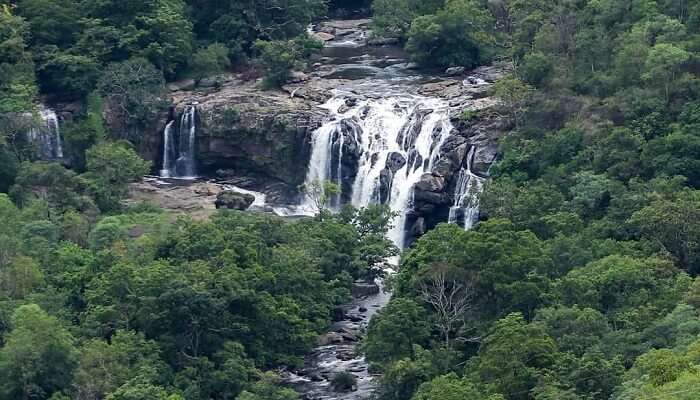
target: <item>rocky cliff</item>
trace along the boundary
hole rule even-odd
[[[180,90],[177,86],[173,87],[173,118],[177,119],[188,105],[197,105],[197,160],[200,174],[232,181],[243,186],[268,193],[272,202],[291,203],[296,195],[296,189],[304,180],[308,159],[311,134],[320,124],[324,117],[324,111],[316,106],[315,102],[277,90],[265,91],[260,89],[255,82],[243,81],[232,76],[225,76],[213,87],[190,90]]]
[[[304,182],[310,160],[313,132],[336,113],[351,108],[355,104],[340,104],[338,110],[320,107],[342,90],[347,101],[361,101],[369,96],[390,95],[375,87],[378,80],[386,82],[386,76],[404,78],[402,90],[406,88],[405,77],[417,76],[414,67],[401,58],[401,53],[391,46],[373,47],[366,45],[366,19],[353,24],[347,21],[329,22],[317,27],[318,32],[330,31],[327,49],[310,74],[295,73],[295,81],[278,90],[262,90],[258,82],[244,79],[239,75],[226,75],[204,80],[197,86],[192,80],[169,85],[172,106],[168,116],[155,122],[160,127],[148,135],[142,154],[154,161],[156,171],[162,160],[152,150],[163,147],[163,130],[168,121],[177,121],[188,107],[196,105],[196,158],[200,175],[226,181],[240,187],[265,193],[270,204],[295,204],[299,201],[298,186]],[[451,122],[450,135],[441,145],[440,157],[431,172],[424,174],[416,185],[405,228],[418,237],[438,223],[446,221],[455,200],[460,174],[470,161],[471,172],[485,178],[498,153],[498,142],[509,129],[495,110],[496,101],[490,94],[492,84],[508,70],[503,64],[470,71],[450,69],[443,74],[424,76],[414,81],[409,78],[408,90],[415,95],[441,99],[448,103]],[[343,200],[347,202],[352,191],[361,151],[350,126],[333,133],[345,135],[343,139],[332,143],[344,148],[331,147],[331,165],[342,164]],[[395,157],[387,162],[388,174],[402,168],[410,159]],[[335,154],[342,154],[342,161],[334,160]]]

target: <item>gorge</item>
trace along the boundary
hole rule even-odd
[[[267,201],[260,209],[287,216],[312,215],[316,212],[314,201],[298,190],[299,185],[330,181],[337,185],[341,192],[329,199],[329,206],[337,211],[344,203],[360,208],[373,204],[386,204],[397,216],[388,235],[397,247],[403,248],[440,222],[455,223],[469,230],[478,219],[477,195],[497,153],[498,140],[505,134],[505,124],[498,115],[488,112],[497,102],[489,96],[490,85],[504,73],[504,67],[485,67],[464,76],[446,76],[415,71],[399,48],[391,46],[368,46],[367,20],[325,22],[314,28],[314,32],[334,32],[312,72],[283,87],[282,91],[264,91],[236,77],[222,77],[215,87],[184,90],[173,84],[174,111],[163,129],[161,178],[193,177],[196,163],[205,176],[238,187],[221,189],[259,191]],[[357,346],[373,314],[388,303],[391,294],[373,290],[342,307],[342,317],[336,320],[311,353],[303,370],[282,372],[283,380],[302,393],[305,399],[368,399],[377,384]],[[357,383],[353,391],[345,393],[336,392],[332,379],[342,373],[352,373]],[[466,109],[474,118],[467,120],[462,117]]]
[[[479,216],[469,206],[472,193],[496,157],[498,141],[505,133],[504,123],[497,114],[488,111],[497,101],[489,96],[490,84],[505,73],[505,66],[484,67],[461,77],[415,71],[400,49],[391,45],[368,46],[368,20],[324,22],[314,28],[316,32],[333,32],[311,73],[283,86],[282,91],[262,91],[253,84],[235,76],[221,76],[209,87],[191,88],[189,84],[172,84],[173,114],[163,125],[159,148],[166,150],[156,158],[163,167],[159,174],[164,177],[194,176],[183,172],[182,162],[192,153],[202,175],[265,194],[270,207],[287,215],[312,213],[311,206],[298,189],[300,185],[314,181],[333,181],[342,192],[331,200],[331,206],[337,208],[344,204],[362,207],[372,203],[388,204],[399,215],[391,234],[392,240],[402,248],[438,223],[450,221],[467,226]],[[188,152],[190,141],[196,128],[195,153]],[[467,121],[460,117],[466,109],[476,117]],[[188,117],[196,107],[197,118]]]
[[[384,203],[397,215],[388,236],[398,248],[404,248],[441,222],[451,222],[469,230],[479,219],[477,195],[498,152],[498,144],[508,127],[499,114],[489,111],[498,103],[490,94],[492,84],[508,70],[501,64],[463,73],[428,73],[416,70],[399,47],[391,45],[368,45],[368,20],[326,21],[313,28],[313,33],[326,32],[326,46],[309,75],[301,74],[280,90],[261,90],[258,83],[230,73],[201,82],[176,82],[169,85],[172,106],[149,125],[158,127],[145,136],[138,149],[143,157],[151,160],[158,178],[133,186],[132,199],[152,201],[167,209],[175,209],[197,216],[199,208],[211,213],[218,193],[225,190],[255,195],[254,209],[292,217],[315,214],[314,205],[298,189],[304,183],[331,181],[341,189],[339,194],[330,199],[330,207],[337,210],[346,203],[358,208]],[[309,399],[368,399],[377,384],[357,346],[373,314],[387,304],[391,294],[373,290],[342,307],[343,312],[309,356],[304,369],[282,373],[285,381]],[[356,390],[344,394],[336,392],[331,382],[336,375],[349,372],[357,378]],[[47,112],[46,125],[54,128],[52,149],[56,149],[58,126]]]

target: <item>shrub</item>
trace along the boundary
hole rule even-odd
[[[335,375],[332,379],[331,384],[335,391],[340,392],[347,392],[351,391],[355,388],[357,384],[357,380],[355,376],[351,373],[346,372],[342,372]]]

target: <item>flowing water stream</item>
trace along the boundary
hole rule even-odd
[[[307,169],[306,184],[329,181],[336,183],[342,192],[329,200],[329,207],[336,209],[347,203],[359,208],[374,204],[385,204],[398,215],[388,236],[400,248],[404,248],[407,241],[406,221],[414,202],[414,188],[424,174],[432,172],[443,155],[441,150],[453,132],[448,100],[418,95],[414,84],[424,78],[408,68],[400,50],[392,47],[376,48],[346,39],[326,44],[324,67],[331,69],[326,78],[345,80],[322,107],[330,113],[327,121],[313,133],[311,157]],[[308,357],[304,370],[285,374],[285,380],[308,400],[334,399],[347,400],[362,400],[371,398],[376,386],[376,379],[368,370],[368,365],[358,348],[358,343],[373,315],[388,303],[391,294],[381,291],[377,294],[359,298],[347,306],[347,316],[331,326],[322,344]],[[483,179],[471,171],[476,147],[471,147],[466,165],[460,172],[454,195],[454,204],[451,208],[449,222],[461,224],[465,229],[471,228],[478,218],[478,204],[475,196],[481,189]],[[331,383],[334,375],[345,372],[353,374],[357,380],[356,390],[344,393],[335,392]],[[314,213],[314,198],[304,197],[299,208],[306,213]]]
[[[63,144],[60,129],[59,119],[55,111],[41,104],[39,111],[40,123],[30,129],[27,136],[29,141],[37,147],[39,155],[42,159],[49,160],[58,160],[64,158],[63,149]]]
[[[195,179],[197,175],[196,160],[196,126],[197,110],[196,105],[188,105],[180,117],[179,123],[174,120],[168,122],[164,130],[163,135],[162,167],[159,174],[164,178]]]

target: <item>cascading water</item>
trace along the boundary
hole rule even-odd
[[[479,201],[478,196],[482,189],[485,178],[480,177],[472,172],[472,163],[476,151],[476,147],[471,147],[467,156],[467,167],[461,169],[455,190],[454,197],[455,201],[449,212],[449,223],[459,223],[461,216],[462,226],[467,230],[471,229],[478,220],[479,214]]]
[[[162,168],[160,172],[160,176],[165,178],[169,178],[173,175],[171,170],[173,153],[174,153],[173,138],[174,132],[173,132],[175,120],[168,122],[164,130],[163,137],[163,153],[162,162],[163,160]]]
[[[163,164],[160,172],[160,176],[166,178],[192,179],[197,176],[195,155],[196,151],[196,105],[188,105],[180,118],[177,139],[176,141],[175,121],[171,121],[166,125],[163,135]]]
[[[53,160],[62,159],[64,156],[63,151],[63,147],[58,116],[54,111],[42,105],[39,114],[41,122],[38,126],[32,127],[28,133],[28,138],[30,142],[38,146],[40,156],[44,159]]]
[[[404,247],[406,214],[411,205],[413,188],[424,173],[431,172],[435,163],[439,159],[441,146],[452,130],[449,115],[449,105],[443,100],[405,94],[382,98],[358,101],[346,95],[338,94],[323,106],[331,112],[332,118],[315,132],[312,142],[312,152],[306,183],[330,181],[338,183],[340,187],[349,187],[352,192],[348,197],[353,206],[359,208],[378,203],[387,204],[398,216],[388,236],[399,247]],[[350,174],[344,164],[343,149],[358,148],[358,158],[356,174]],[[305,198],[304,207],[312,207],[311,199]],[[351,185],[344,181],[347,177],[354,175]]]

